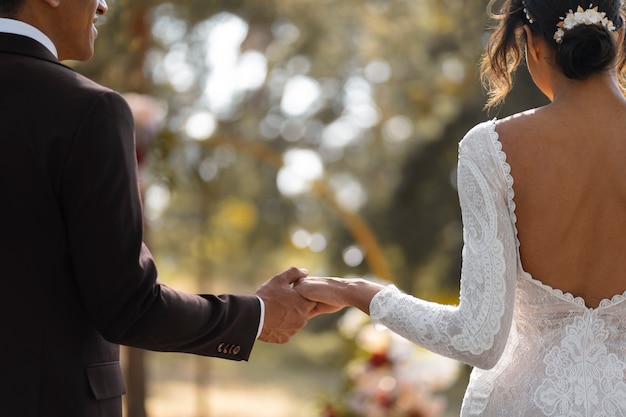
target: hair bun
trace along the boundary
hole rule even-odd
[[[579,25],[569,30],[563,35],[562,42],[557,45],[556,56],[556,62],[566,76],[572,79],[583,80],[593,74],[609,68],[616,58],[616,47],[612,34],[600,25]]]

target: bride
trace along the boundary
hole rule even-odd
[[[626,100],[621,88],[626,60],[623,7],[620,0],[506,0],[501,13],[494,15],[498,24],[490,39],[481,69],[489,94],[488,108],[501,104],[512,86],[512,74],[524,58],[534,82],[550,101],[548,105],[503,119],[481,123],[468,132],[459,144],[458,189],[464,228],[463,262],[459,306],[444,306],[404,294],[392,285],[386,287],[361,279],[311,277],[303,280],[294,288],[303,296],[320,303],[313,315],[354,306],[369,314],[372,320],[435,352],[464,362],[474,367],[462,406],[461,416],[626,416],[626,163]]]

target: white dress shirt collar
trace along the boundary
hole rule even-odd
[[[18,20],[6,18],[0,18],[0,33],[10,33],[25,36],[33,39],[45,46],[58,60],[58,55],[57,50],[51,39],[38,29],[24,22]]]

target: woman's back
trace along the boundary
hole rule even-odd
[[[461,162],[471,167],[473,163],[497,160],[503,174],[483,196],[495,195],[495,201],[511,196],[509,173],[513,178],[513,187],[523,190],[514,196],[521,204],[512,204],[517,214],[513,216],[521,249],[527,247],[526,259],[533,269],[525,267],[522,260],[515,255],[516,277],[505,282],[515,287],[515,303],[507,303],[507,308],[514,309],[510,331],[506,333],[506,346],[494,367],[474,367],[461,412],[462,417],[541,416],[626,416],[625,350],[626,342],[626,293],[620,273],[624,264],[619,255],[624,248],[619,231],[612,228],[608,216],[616,216],[616,210],[623,201],[623,180],[612,182],[601,179],[608,173],[619,176],[618,158],[607,154],[604,165],[596,163],[604,152],[593,152],[594,147],[589,147],[586,154],[573,151],[574,143],[565,144],[561,137],[544,137],[540,129],[522,129],[526,126],[541,126],[542,111],[503,120],[494,126],[493,122],[479,125],[464,138],[463,155],[473,155],[470,162]],[[461,304],[487,302],[471,291],[488,276],[481,273],[472,277],[472,272],[484,270],[467,263],[469,273],[463,277]],[[470,192],[468,217],[467,225],[471,228],[480,223],[471,217],[472,203],[482,198],[470,198],[478,189],[467,182],[459,183],[460,196]],[[505,256],[502,261],[492,257],[486,265],[511,264],[514,260]],[[605,239],[614,240],[614,246],[603,253],[598,248],[608,244]],[[494,210],[487,205],[484,212],[478,211],[477,220]],[[592,275],[605,270],[613,274],[594,279]],[[535,280],[537,273],[544,273],[549,279]],[[505,210],[497,211],[497,218],[508,217]],[[475,314],[466,315],[464,319],[473,324]],[[497,279],[485,287],[499,288]],[[568,166],[573,157],[577,164],[573,169]],[[413,319],[424,321],[422,312]],[[566,148],[565,155],[557,154],[560,148]],[[476,244],[470,240],[466,242],[471,248]],[[489,136],[495,146],[489,147]],[[562,272],[553,265],[564,267]],[[485,165],[486,173],[493,172]]]
[[[578,97],[572,97],[537,110],[506,119],[498,123],[497,130],[513,176],[521,261],[525,271],[545,284],[583,298],[588,307],[595,307],[603,300],[626,291],[626,170],[626,102],[621,95],[597,95],[590,84],[591,97],[585,98],[583,90]]]

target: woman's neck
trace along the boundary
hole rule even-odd
[[[599,74],[595,74],[584,80],[573,80],[561,75],[554,78],[551,101],[553,105],[557,106],[566,105],[574,105],[578,106],[584,103],[585,107],[589,107],[596,103],[619,103],[626,104],[626,100],[617,80],[615,72],[607,72]]]

